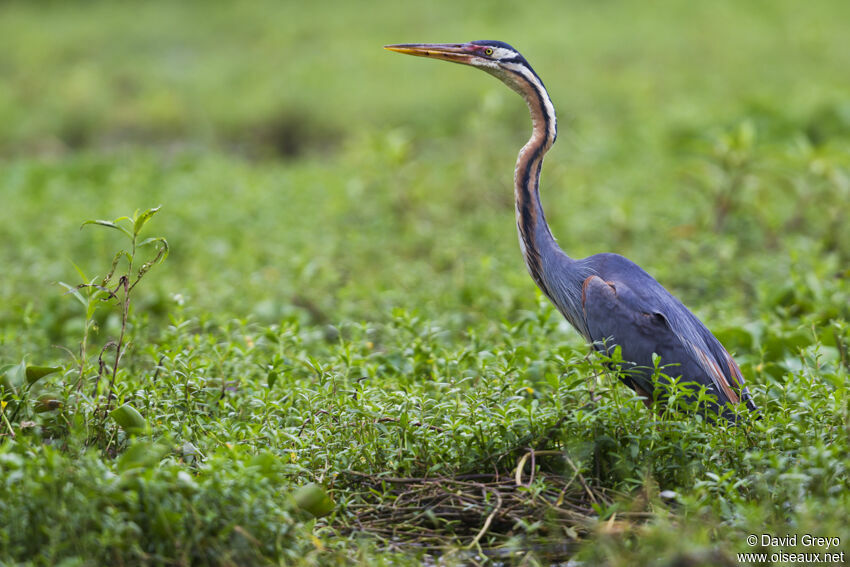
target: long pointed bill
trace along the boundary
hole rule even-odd
[[[394,45],[387,45],[383,47],[388,50],[410,55],[439,59],[458,63],[469,64],[473,56],[473,54],[469,48],[463,44],[398,44]]]

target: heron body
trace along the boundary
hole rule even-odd
[[[532,121],[532,136],[519,152],[514,175],[516,218],[520,246],[530,275],[541,290],[579,333],[599,350],[610,353],[616,345],[620,347],[622,381],[647,400],[652,400],[657,383],[653,381],[654,355],[659,356],[665,374],[702,385],[716,400],[716,404],[709,404],[714,412],[735,420],[729,405],[744,402],[749,410],[757,411],[738,366],[722,345],[696,316],[637,264],[617,254],[603,253],[580,259],[572,259],[558,247],[546,221],[539,194],[539,179],[544,156],[557,139],[557,121],[554,106],[542,81],[522,55],[507,43],[496,41],[476,41],[463,44],[402,44],[385,46],[391,51],[444,60],[477,67],[495,76],[523,97],[528,106]]]

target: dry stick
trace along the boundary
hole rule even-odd
[[[390,492],[397,496],[389,506],[353,506],[362,510],[356,514],[356,524],[362,529],[388,534],[405,539],[415,533],[423,534],[421,523],[426,509],[433,510],[450,525],[471,525],[473,516],[481,518],[481,502],[475,499],[470,492],[463,491],[462,487],[474,487],[477,492],[495,492],[497,503],[495,509],[489,512],[482,528],[469,546],[477,546],[492,527],[497,516],[515,520],[521,519],[530,503],[517,501],[519,494],[514,494],[515,478],[500,478],[496,475],[464,475],[465,482],[457,477],[403,478],[383,477],[350,470],[345,471],[367,485],[381,482],[396,486]],[[544,455],[559,455],[567,461],[575,472],[567,483],[550,494],[558,504],[554,505],[546,498],[545,507],[569,518],[580,526],[587,526],[594,511],[568,502],[569,508],[561,508],[566,502],[565,495],[568,488],[579,478],[584,492],[589,498],[589,502],[598,503],[604,500],[604,489],[598,497],[591,489],[574,462],[561,450],[529,451],[523,458],[519,467],[519,481],[522,486],[524,465],[527,460]],[[432,530],[427,530],[424,539],[416,538],[422,542],[426,540],[443,541],[439,533]],[[483,480],[475,483],[470,477]]]
[[[153,383],[154,382],[158,379],[160,372],[162,368],[162,363],[165,357],[164,353],[163,355],[161,355],[159,360],[156,365],[154,374],[152,378]]]
[[[502,505],[502,498],[497,490],[491,490],[491,493],[495,494],[497,501],[496,506],[486,519],[481,529],[472,541],[467,547],[469,549],[478,546],[479,542],[488,530],[493,519],[500,509]]]
[[[490,474],[474,474],[460,475],[451,478],[445,477],[416,477],[406,478],[378,476],[348,469],[350,470],[341,471],[346,474],[371,480],[374,483],[385,482],[395,484],[405,484],[428,483],[446,482],[448,481],[461,483],[458,479],[470,480],[481,479],[488,479],[494,477]]]
[[[524,445],[526,446],[531,443],[545,439],[552,435],[569,417],[565,415],[560,418],[542,434],[536,437],[532,436],[527,436],[521,440],[518,444],[500,453],[493,455],[497,462],[507,455],[515,451]]]
[[[531,452],[526,452],[517,464],[515,476],[515,484],[518,486],[522,486],[522,473],[524,469],[525,463],[531,454]]]
[[[92,399],[97,399],[97,393],[101,378],[106,370],[106,362],[102,359],[108,349],[116,346],[115,340],[111,340],[104,344],[98,356],[98,373],[91,395]]]
[[[567,462],[573,469],[577,475],[581,484],[584,488],[591,500],[596,504],[598,504],[597,499],[589,488],[584,478],[580,473],[578,468],[571,460],[568,455],[564,454],[564,458]]]
[[[479,546],[483,537],[489,533],[497,516],[517,521],[523,518],[527,512],[538,513],[530,510],[524,511],[524,503],[517,501],[512,489],[514,483],[510,481],[494,484],[453,482],[449,479],[443,479],[449,484],[428,483],[410,486],[399,495],[400,500],[395,505],[374,507],[358,506],[362,511],[355,514],[355,522],[361,530],[370,532],[382,539],[385,545],[396,546],[379,535],[388,536],[393,539],[415,537],[418,547],[437,549],[446,544],[446,535],[432,529],[427,529],[421,524],[422,510],[426,508],[434,509],[441,518],[454,525],[469,525],[472,521],[470,513],[479,518],[480,502],[473,499],[471,494],[444,494],[441,490],[451,490],[450,486],[474,486],[486,494],[486,490],[497,491],[497,501],[501,498],[496,510],[489,513],[490,523],[485,532],[478,539]],[[587,529],[591,524],[592,510],[557,508],[547,501],[545,506],[560,515],[566,515],[580,529]],[[421,505],[414,509],[399,509],[394,506],[403,507],[406,500],[419,501]],[[431,505],[422,506],[423,499]],[[405,545],[399,542],[400,550]],[[503,490],[511,491],[502,495]],[[456,502],[453,497],[460,497]]]
[[[563,504],[563,499],[566,491],[578,475],[578,471],[574,470],[574,474],[568,482],[564,486],[561,490],[557,499],[555,503],[555,507],[558,508]]]
[[[530,486],[534,480],[535,456],[554,455],[562,456],[567,458],[563,452],[558,450],[552,450],[536,451],[531,447],[526,454],[519,461],[515,475],[515,484],[518,486]],[[530,478],[528,484],[523,485],[522,480],[522,472],[524,469],[525,464],[530,456],[532,462],[531,464],[532,468]]]

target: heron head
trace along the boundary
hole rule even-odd
[[[518,51],[506,43],[498,41],[482,40],[461,44],[457,43],[435,44],[406,44],[386,45],[384,49],[411,55],[439,59],[481,68],[492,73],[520,64],[527,66],[527,62]]]
[[[557,134],[557,122],[553,105],[542,81],[522,55],[510,45],[500,41],[480,40],[461,44],[405,44],[385,45],[385,49],[406,54],[449,61],[479,68],[496,77],[525,99],[532,113],[533,121],[546,125],[548,145],[554,144]]]

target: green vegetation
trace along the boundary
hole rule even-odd
[[[541,564],[573,556],[589,565],[738,565],[737,552],[826,552],[803,544],[802,534],[841,539],[829,552],[848,551],[850,504],[850,221],[850,5],[845,2],[543,2],[530,5],[497,0],[477,4],[384,2],[368,10],[349,3],[6,2],[0,8],[0,385],[0,563],[43,565],[419,564],[427,552],[448,564],[495,561]],[[653,415],[612,376],[532,285],[516,244],[511,182],[513,159],[530,131],[526,110],[517,96],[479,71],[387,54],[385,42],[503,39],[519,47],[543,77],[559,110],[561,134],[543,169],[543,199],[554,234],[572,256],[615,250],[638,262],[691,307],[736,355],[764,417],[745,426],[717,428],[694,418]],[[795,545],[748,546],[747,534],[799,535]],[[137,211],[138,219],[79,229],[86,219],[112,219]]]

